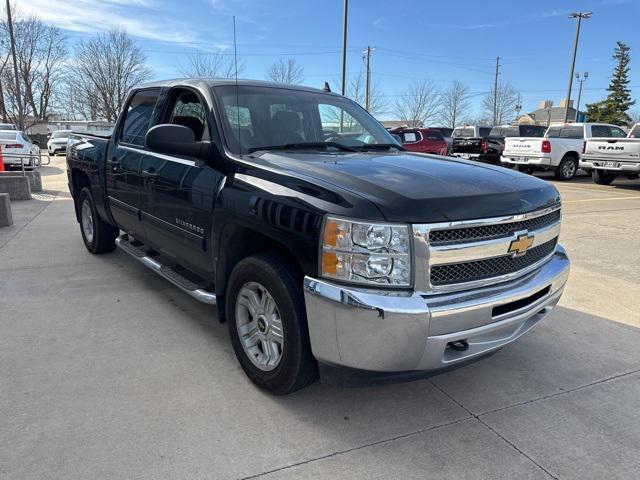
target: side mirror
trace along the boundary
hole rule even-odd
[[[161,124],[153,127],[146,134],[145,141],[147,148],[158,153],[184,155],[192,156],[202,160],[207,160],[212,152],[211,142],[197,142],[193,131],[189,128],[182,125],[172,124]]]
[[[391,135],[398,144],[402,145],[402,139],[400,135],[396,134],[391,134]]]

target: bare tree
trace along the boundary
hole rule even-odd
[[[17,17],[13,23],[17,73],[17,86],[15,74],[7,65],[9,50],[9,35],[6,22],[0,24],[0,46],[2,50],[0,95],[2,95],[0,106],[2,117],[10,120],[25,129],[39,121],[47,120],[54,106],[63,82],[63,66],[67,58],[66,38],[60,29],[44,24],[36,15],[23,18]],[[17,108],[20,102],[22,108]]]
[[[285,59],[280,58],[270,66],[267,71],[267,77],[274,82],[288,84],[298,84],[302,82],[304,78],[304,69],[295,59],[291,58]]]
[[[467,117],[471,107],[469,89],[467,85],[457,79],[450,87],[443,91],[440,97],[441,108],[440,109],[440,120],[443,125],[452,128],[454,128],[460,124],[463,118]]]
[[[186,64],[179,67],[179,71],[184,77],[226,78],[234,78],[236,75],[236,68],[234,56],[226,56],[219,52],[214,53],[196,53],[188,55]],[[238,76],[241,76],[245,69],[241,60],[238,60]]]
[[[81,115],[86,118],[97,119],[104,119],[111,122],[115,121],[128,92],[132,87],[148,79],[151,75],[151,70],[146,64],[146,57],[124,29],[113,29],[108,32],[99,34],[87,41],[81,41],[77,48],[75,59],[71,66],[68,78],[68,89],[74,97],[74,106],[82,110]]]
[[[508,83],[500,83],[498,86],[496,100],[496,111],[494,117],[494,91],[493,87],[482,100],[483,115],[489,118],[495,118],[496,125],[501,125],[510,122],[515,118],[516,112],[516,106],[518,102],[518,92],[513,86]]]
[[[439,98],[440,94],[434,83],[429,80],[425,79],[413,82],[395,101],[395,114],[410,127],[415,127],[423,125],[436,119],[438,112],[440,103]]]

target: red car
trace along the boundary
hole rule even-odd
[[[397,128],[389,131],[390,133],[399,135],[402,141],[402,144],[407,150],[422,153],[429,153],[446,156],[449,149],[448,143],[439,131],[435,129],[425,128]]]

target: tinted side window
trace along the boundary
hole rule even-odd
[[[610,127],[601,125],[593,125],[591,128],[591,133],[592,137],[610,137],[611,135],[611,131]]]
[[[480,129],[479,127],[479,136],[481,137],[485,137],[489,136],[491,129],[489,128],[485,128],[481,127]]]
[[[640,138],[640,124],[637,124],[631,131],[629,135],[630,138]]]
[[[611,136],[614,137],[618,138],[622,138],[626,137],[626,133],[620,128],[616,127],[612,127],[610,128],[611,132]]]
[[[550,138],[559,138],[582,139],[583,137],[583,126],[573,126],[565,127],[555,126],[548,129],[546,136]]]
[[[136,93],[131,100],[125,112],[125,117],[120,140],[125,143],[141,146],[145,146],[145,136],[151,125],[150,124],[153,117],[153,114],[159,94],[159,88],[152,90],[147,90]]]

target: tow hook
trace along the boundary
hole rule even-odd
[[[459,340],[457,341],[450,342],[446,345],[454,350],[459,351],[464,351],[468,350],[469,346],[467,340]]]

